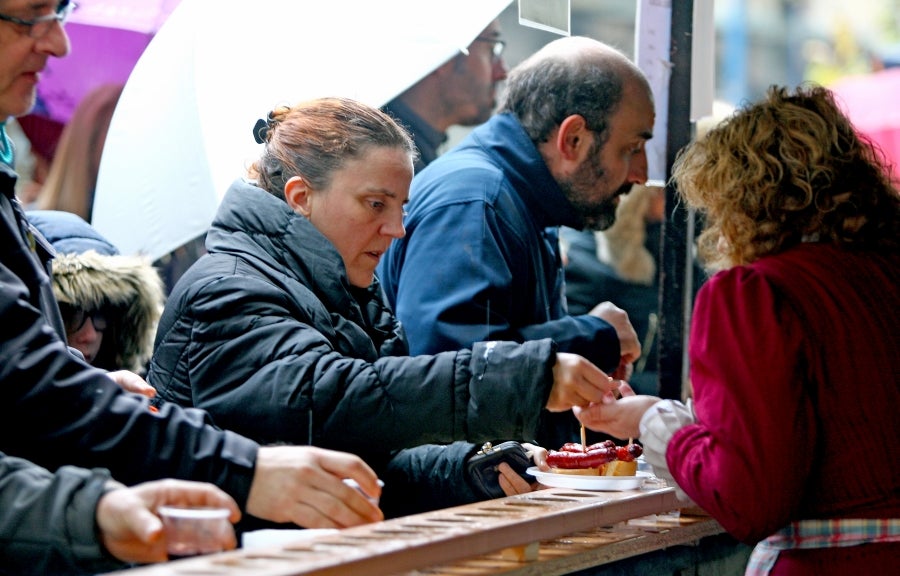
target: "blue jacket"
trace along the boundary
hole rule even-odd
[[[389,301],[406,330],[412,355],[461,349],[483,340],[509,340],[521,342],[549,338],[558,344],[559,350],[581,354],[607,372],[619,364],[620,350],[616,331],[606,322],[590,315],[569,316],[564,299],[564,282],[558,244],[558,225],[582,228],[583,222],[554,180],[538,152],[514,116],[501,113],[476,129],[457,147],[438,158],[413,179],[404,239],[395,241],[379,266],[379,277]],[[560,441],[544,437],[543,443]]]

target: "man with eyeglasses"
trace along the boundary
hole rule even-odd
[[[12,23],[24,28],[30,37],[36,39],[40,39],[47,35],[53,26],[58,23],[63,26],[76,7],[75,3],[68,0],[63,0],[55,4],[55,9],[51,12],[33,17],[22,17],[4,14],[0,14],[0,20]],[[40,3],[29,6],[31,10],[41,10]]]
[[[249,516],[310,527],[344,527],[382,519],[381,511],[341,479],[352,478],[372,497],[381,494],[374,471],[354,455],[308,447],[262,447],[244,437],[214,427],[205,412],[164,404],[157,413],[150,412],[146,397],[126,392],[105,373],[71,354],[65,341],[65,326],[51,288],[48,265],[53,249],[29,222],[15,195],[14,149],[5,132],[5,120],[28,113],[35,103],[36,86],[49,58],[67,56],[70,46],[63,25],[75,6],[67,0],[0,0],[0,452],[0,570],[21,574],[95,572],[122,566],[122,561],[139,562],[165,560],[160,521],[152,514],[157,505],[181,499],[184,504],[230,506],[237,521],[237,504]],[[135,487],[126,488],[110,479],[110,472],[118,481]],[[156,481],[167,477],[195,482]]]
[[[495,19],[470,44],[467,49],[440,66],[383,107],[390,114],[406,127],[412,136],[420,154],[414,167],[417,173],[437,157],[439,148],[447,139],[446,130],[452,125],[473,126],[483,123],[489,119],[496,105],[496,91],[498,83],[505,79],[507,70],[502,55],[506,43],[501,38],[499,23]]]

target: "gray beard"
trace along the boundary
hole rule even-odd
[[[576,170],[569,180],[558,183],[564,195],[569,201],[583,221],[586,228],[596,231],[606,230],[615,222],[617,205],[616,197],[629,192],[632,185],[626,182],[614,193],[607,198],[599,201],[592,200],[589,191],[599,182],[605,180],[606,172],[600,163],[599,158],[603,144],[599,141],[595,141],[588,156],[589,160],[584,161]]]
[[[590,204],[574,201],[570,200],[583,221],[585,228],[596,231],[606,230],[613,225],[616,219],[616,205],[612,199],[603,201],[599,204]]]
[[[579,184],[587,182],[589,178],[596,180],[602,179],[604,171],[593,166],[593,171],[581,170],[570,180],[558,183],[563,193],[583,221],[585,227],[595,231],[600,231],[608,229],[615,222],[617,206],[616,197],[631,190],[631,184],[625,184],[610,197],[598,202],[589,200],[581,191],[585,188]]]

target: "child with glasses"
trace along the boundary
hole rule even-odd
[[[124,256],[89,224],[77,215],[64,211],[34,210],[29,212],[29,220],[53,246],[57,254],[52,264],[53,289],[62,315],[68,344],[81,352],[88,363],[107,370],[129,370],[142,375],[151,354],[156,325],[164,303],[164,293],[160,276],[149,262],[139,256]]]
[[[59,306],[63,318],[67,336],[69,343],[83,354],[86,361],[92,363],[96,360],[103,341],[103,335],[108,327],[108,312],[102,308],[89,310],[60,301]]]

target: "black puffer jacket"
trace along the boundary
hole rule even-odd
[[[148,410],[146,397],[125,392],[101,371],[72,356],[65,344],[63,323],[52,292],[48,264],[53,249],[28,222],[14,195],[15,173],[0,162],[0,451],[35,462],[52,471],[63,465],[109,468],[115,478],[127,484],[168,477],[213,482],[230,493],[243,508],[250,490],[258,445],[246,438],[210,427],[203,412],[167,405],[156,415]]]
[[[552,384],[555,345],[548,339],[522,344],[505,342],[477,343],[473,349],[411,358],[401,328],[384,302],[377,282],[366,291],[350,288],[339,252],[304,218],[292,212],[285,202],[252,185],[239,180],[228,191],[207,237],[207,253],[176,284],[161,319],[148,378],[163,399],[208,410],[218,425],[263,442],[310,444],[357,453],[379,469],[394,450],[428,443],[533,438]]]

